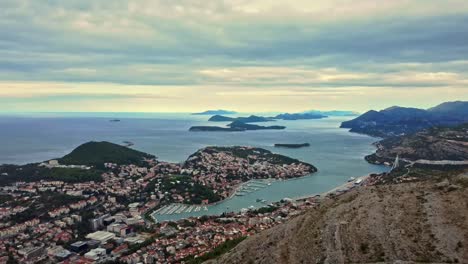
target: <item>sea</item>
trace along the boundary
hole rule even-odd
[[[339,128],[340,123],[354,117],[334,117],[313,120],[279,121],[263,123],[287,126],[285,130],[250,131],[242,132],[189,132],[189,127],[197,125],[224,125],[228,123],[208,122],[209,116],[190,115],[189,113],[56,113],[16,113],[0,115],[0,164],[23,164],[48,160],[64,156],[81,144],[90,141],[106,141],[121,144],[126,141],[134,143],[132,148],[155,155],[160,160],[172,162],[182,162],[199,149],[208,146],[252,146],[267,149],[273,152],[295,158],[312,164],[318,168],[318,172],[301,178],[283,181],[277,181],[242,196],[235,196],[218,204],[210,206],[205,210],[195,212],[155,216],[159,221],[172,220],[194,216],[221,214],[225,212],[236,212],[246,208],[258,208],[266,205],[256,200],[264,200],[268,203],[278,201],[284,198],[292,198],[323,193],[343,184],[351,178],[387,171],[387,167],[368,164],[363,157],[374,152],[376,148],[371,144],[379,139],[364,135],[352,133],[345,129]],[[310,147],[296,149],[274,148],[274,143],[310,143]],[[110,119],[119,119],[121,122],[111,122]]]

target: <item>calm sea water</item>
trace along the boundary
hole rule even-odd
[[[316,166],[320,172],[299,179],[277,182],[265,188],[241,197],[235,197],[218,205],[210,207],[208,212],[203,211],[189,215],[217,214],[227,211],[235,211],[251,206],[258,207],[262,205],[254,201],[258,198],[274,201],[287,197],[294,197],[325,192],[344,183],[351,177],[362,176],[374,172],[386,171],[385,167],[368,164],[362,157],[373,152],[375,148],[370,144],[378,139],[363,135],[355,134],[339,128],[339,124],[347,118],[331,118],[318,120],[278,121],[273,123],[286,126],[287,130],[255,131],[228,133],[222,132],[188,132],[189,127],[196,125],[214,125],[206,121],[208,116],[193,116],[186,114],[90,114],[45,114],[32,116],[26,115],[0,116],[0,164],[5,163],[21,164],[46,160],[63,156],[82,143],[93,140],[120,143],[127,140],[135,143],[133,148],[156,155],[162,161],[181,162],[197,150],[206,146],[217,145],[229,146],[234,145],[244,145],[260,147],[308,162]],[[312,146],[308,148],[295,149],[273,148],[274,143],[302,143],[307,141]],[[162,220],[185,217],[189,214],[178,214],[158,218]],[[109,122],[109,118],[119,118],[122,122]]]

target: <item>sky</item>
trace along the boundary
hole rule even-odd
[[[192,112],[210,109],[228,109],[247,112],[275,111],[296,112],[314,109],[329,110],[335,109],[361,111],[386,108],[395,105],[427,108],[445,101],[468,100],[468,0],[288,0],[25,0],[0,0],[0,112]]]

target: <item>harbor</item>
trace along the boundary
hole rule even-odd
[[[167,205],[160,208],[153,213],[153,216],[169,215],[187,213],[204,211],[208,211],[208,207],[207,206],[197,205],[189,205],[176,203],[172,203],[174,204]]]
[[[291,200],[301,200],[316,196],[325,196],[329,194],[338,194],[355,187],[359,185],[366,180],[369,176],[356,176],[352,178],[345,178],[340,182],[335,185],[328,184],[324,184],[319,175],[313,174],[302,178],[280,181],[272,179],[252,180],[244,183],[238,187],[236,194],[242,195],[234,195],[224,201],[210,205],[190,205],[175,203],[164,206],[153,212],[153,219],[158,222],[169,221],[192,217],[199,217],[205,215],[219,215],[223,213],[245,211],[249,209],[256,209],[267,206],[269,204],[287,198],[291,198]],[[316,184],[304,184],[312,182]],[[298,187],[303,186],[303,188]]]

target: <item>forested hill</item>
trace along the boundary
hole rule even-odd
[[[141,164],[144,159],[150,159],[155,157],[149,154],[116,144],[104,141],[102,142],[89,142],[81,145],[75,149],[69,154],[60,159],[59,160],[60,164],[71,165],[78,165],[101,166],[106,162],[110,162],[120,164]]]

